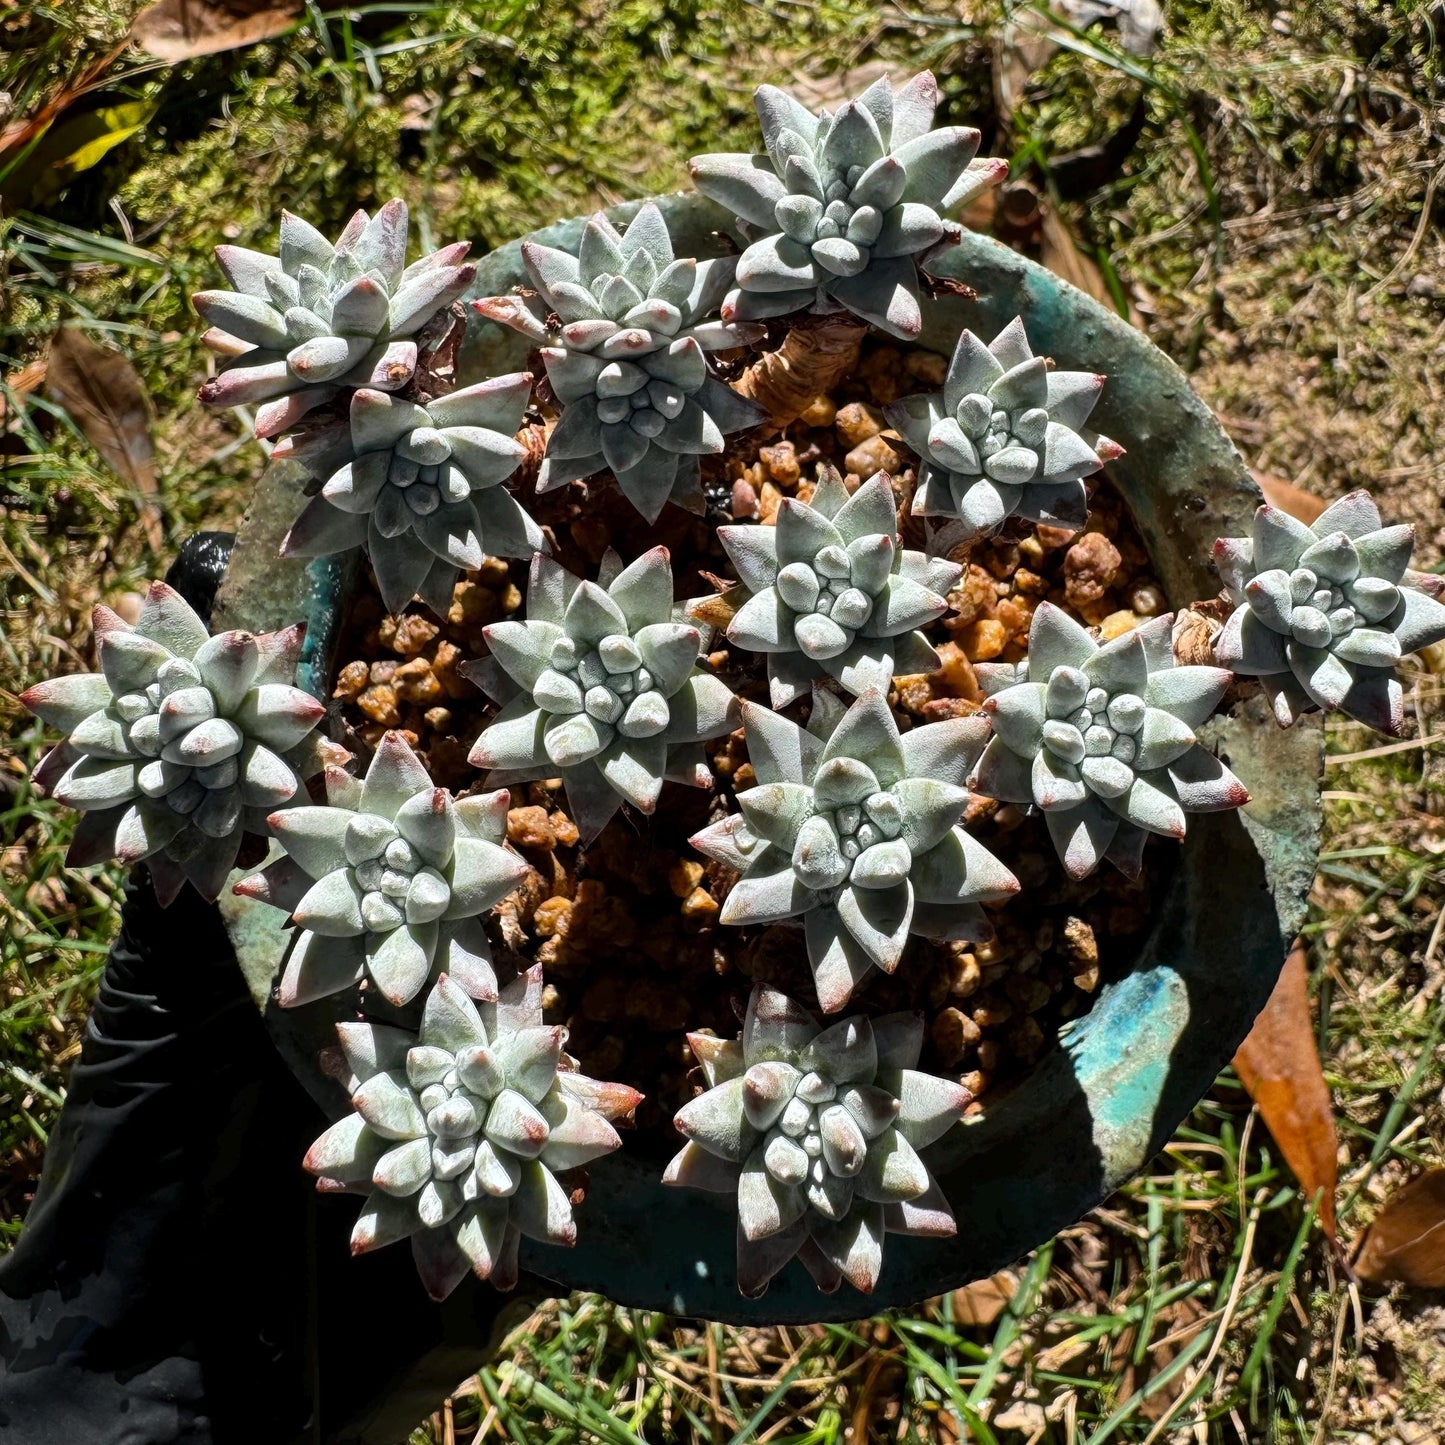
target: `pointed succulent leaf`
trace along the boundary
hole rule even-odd
[[[220,375],[202,390],[202,401],[215,405],[234,405],[316,390],[329,397],[337,381],[396,390],[410,378],[416,362],[415,344],[405,340],[464,291],[475,271],[462,263],[466,246],[450,246],[405,268],[407,214],[401,201],[385,204],[373,218],[359,211],[333,246],[303,219],[282,212],[278,257],[234,247],[218,247],[218,259],[235,291],[202,292],[193,299],[198,310],[217,324],[204,340],[228,363]],[[235,352],[238,341],[248,341],[276,361],[259,366],[249,351]],[[270,429],[258,414],[257,435]]]
[[[926,1229],[934,1219],[940,1233],[952,1219],[917,1151],[919,1141],[935,1138],[956,1119],[971,1096],[961,1086],[912,1071],[922,1036],[921,1018],[897,1015],[879,1019],[880,1033],[862,1016],[843,1020],[820,1032],[811,1014],[786,996],[759,984],[749,998],[742,1043],[747,1072],[708,1077],[710,1087],[679,1112],[676,1126],[690,1141],[666,1168],[664,1183],[738,1195],[738,1280],[743,1292],[756,1294],[795,1252],[828,1287],[836,1286],[840,1270],[857,1288],[871,1289],[881,1265],[884,1207],[899,1209],[915,1199],[927,1206],[913,1218],[899,1215],[896,1227]]]
[[[1215,642],[1215,658],[1224,666],[1262,679],[1282,725],[1289,726],[1302,710],[1337,708],[1390,732],[1399,724],[1390,699],[1394,668],[1402,654],[1445,635],[1445,610],[1424,589],[1405,581],[1414,534],[1408,526],[1382,527],[1377,506],[1362,490],[1338,500],[1309,526],[1268,505],[1257,510],[1252,537],[1217,540],[1214,552],[1234,608]]]

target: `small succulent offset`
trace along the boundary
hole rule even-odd
[[[401,733],[384,733],[363,782],[334,766],[326,770],[327,804],[274,813],[269,824],[286,855],[237,885],[234,892],[287,910],[298,929],[278,992],[281,1007],[297,1006],[349,987],[368,976],[388,1002],[401,1006],[416,996],[437,968],[472,995],[495,1001],[497,982],[482,916],[520,885],[528,865],[504,845],[508,795],[506,791],[454,799],[447,790],[436,787]]]
[[[426,998],[418,1036],[399,1028],[365,1023],[338,1024],[354,1112],[329,1128],[312,1146],[304,1161],[322,1191],[355,1191],[368,1195],[350,1241],[355,1255],[410,1237],[419,1276],[433,1300],[445,1299],[469,1272],[506,1290],[515,1284],[521,1237],[566,1247],[575,1243],[576,1229],[569,1192],[556,1176],[619,1148],[620,1139],[609,1121],[629,1115],[642,1097],[628,1087],[591,1080],[562,1052],[567,1030],[543,1024],[541,967],[535,967],[504,988],[497,1003],[477,1005],[444,973]]]
[[[502,621],[483,628],[492,655],[463,671],[504,707],[480,735],[469,758],[475,766],[492,769],[493,784],[561,776],[574,822],[586,840],[596,836],[624,800],[649,815],[655,809],[664,779],[705,787],[711,780],[700,743],[735,728],[738,702],[722,680],[697,669],[705,633],[675,617],[672,574],[667,548],[655,547],[624,568],[615,551],[605,554],[597,583],[581,580],[545,555],[533,558],[525,621]]]
[[[994,732],[968,785],[988,797],[1038,807],[1044,813],[1054,845],[1071,878],[1087,877],[1106,857],[1130,877],[1138,877],[1146,835],[1152,833],[1183,839],[1187,814],[1233,809],[1250,801],[1244,786],[1196,739],[1195,731],[1208,719],[1232,682],[1230,672],[1216,667],[1175,665],[1171,638],[1172,614],[1153,619],[1101,646],[1065,612],[1044,601],[1033,613],[1027,659],[1019,664],[979,664],[979,680],[990,695],[983,706]]]
[[[394,392],[411,379],[417,360],[416,332],[464,292],[476,269],[463,263],[468,244],[449,245],[407,266],[408,212],[400,199],[387,202],[374,217],[358,210],[333,245],[306,221],[283,210],[277,257],[230,244],[216,247],[217,259],[233,289],[200,292],[191,299],[196,311],[212,325],[203,342],[225,360],[222,372],[200,389],[203,403],[216,406],[259,404],[254,429],[259,437],[275,435],[349,385]]]
[[[810,504],[784,497],[774,527],[751,525],[721,526],[717,531],[741,582],[739,604],[726,633],[742,649],[767,653],[771,703],[778,709],[805,695],[816,678],[831,677],[855,697],[871,687],[889,688],[894,677],[936,670],[937,654],[918,629],[947,611],[946,595],[961,574],[962,566],[899,546],[896,504],[888,475],[879,472],[850,497],[835,468],[824,466]]]
[[[937,249],[958,242],[962,229],[944,215],[1004,178],[1007,161],[975,158],[980,132],[968,127],[931,128],[939,94],[933,75],[923,71],[895,90],[884,77],[833,113],[814,114],[784,91],[764,84],[754,94],[767,154],[720,153],[694,157],[690,165],[697,190],[764,233],[737,260],[737,288],[723,301],[723,320],[751,321],[809,309],[823,313],[846,310],[904,340],[918,337],[922,324],[917,271]]]
[[[920,1015],[852,1016],[823,1029],[806,1008],[761,984],[751,993],[739,1042],[690,1033],[689,1041],[709,1087],[677,1113],[674,1124],[688,1141],[666,1168],[664,1183],[738,1195],[737,1270],[739,1290],[747,1297],[761,1296],[773,1276],[796,1254],[822,1290],[832,1293],[844,1279],[861,1292],[871,1292],[880,1274],[885,1232],[941,1237],[957,1232],[951,1208],[918,1152],[939,1139],[962,1115],[972,1096],[958,1084],[917,1071],[924,1027]]]
[[[881,689],[871,688],[846,711],[825,689],[816,691],[808,730],[757,704],[742,704],[749,756],[759,784],[737,795],[741,813],[725,817],[690,839],[699,852],[740,872],[719,914],[722,924],[765,924],[801,915],[822,1011],[834,1012],[847,1002],[858,983],[874,968],[894,971],[910,933],[937,939],[987,939],[993,932],[978,904],[1008,898],[1020,887],[1013,874],[959,826],[969,797],[963,782],[987,741],[987,724],[980,718],[956,718],[920,726],[901,736]]]
[[[232,630],[213,636],[180,594],[163,582],[152,582],[134,627],[102,604],[91,614],[101,671],[40,682],[20,696],[26,708],[67,735],[37,766],[33,779],[42,791],[83,813],[67,858],[73,867],[114,858],[127,865],[146,860],[161,905],[172,902],[188,879],[208,902],[216,899],[247,833],[266,835],[268,813],[305,799],[301,780],[316,768],[313,730],[326,709],[292,684],[305,633],[304,625],[264,635]]]
[[[960,335],[941,393],[913,395],[886,406],[886,416],[922,460],[912,510],[917,515],[959,518],[969,538],[985,534],[1011,516],[1058,528],[1078,529],[1087,518],[1087,493],[1082,479],[1124,452],[1118,444],[1084,427],[1106,379],[1090,372],[1050,371],[1045,358],[1033,356],[1020,318],[1015,318],[986,346],[967,329]]]
[[[1382,733],[1397,734],[1403,721],[1403,691],[1394,670],[1401,657],[1445,637],[1445,606],[1436,600],[1444,583],[1440,577],[1407,573],[1415,536],[1412,525],[1383,526],[1377,506],[1366,491],[1356,491],[1333,503],[1310,527],[1269,505],[1258,509],[1252,537],[1219,539],[1214,546],[1215,559],[1234,609],[1215,643],[1215,660],[1237,673],[1259,677],[1281,726],[1290,727],[1304,711],[1337,709]]]
[[[364,547],[372,562],[382,600],[390,612],[399,613],[417,592],[443,618],[463,569],[480,568],[485,554],[524,558],[549,548],[541,529],[501,485],[526,454],[516,438],[530,396],[532,377],[524,372],[493,378],[423,403],[368,389],[356,390],[350,402],[349,462],[339,467],[301,513],[282,544],[282,555],[314,556]]]
[[[537,485],[542,493],[610,468],[629,501],[650,523],[670,499],[689,510],[701,510],[699,456],[722,453],[725,435],[758,424],[767,413],[709,374],[706,352],[739,347],[762,335],[762,327],[731,325],[712,318],[733,276],[733,259],[676,259],[665,219],[655,204],[643,205],[621,235],[602,212],[585,223],[579,257],[530,240],[522,245],[523,261],[539,295],[489,297],[472,303],[482,315],[518,330],[537,343],[562,415],[550,435]]]

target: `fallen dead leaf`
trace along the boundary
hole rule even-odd
[[[47,365],[44,359],[30,363],[7,374],[4,378],[4,389],[20,397],[28,395],[38,389],[45,380]],[[4,393],[0,391],[0,425],[7,421],[7,413]]]
[[[1417,1177],[1390,1196],[1369,1227],[1354,1266],[1359,1277],[1378,1286],[1397,1281],[1415,1289],[1445,1289],[1445,1168],[1435,1168]]]
[[[156,498],[157,490],[149,399],[134,368],[124,353],[94,344],[75,328],[61,328],[52,341],[46,369],[46,393],[66,411],[109,466],[141,494],[140,513],[145,534],[153,550],[161,550],[165,539]]]
[[[1318,1218],[1332,1244],[1337,1241],[1335,1206],[1338,1141],[1329,1091],[1323,1076],[1307,992],[1306,948],[1297,940],[1266,1005],[1233,1060],[1235,1070],[1260,1109],[1260,1115],[1308,1198],[1319,1195]]]
[[[1322,514],[1328,504],[1324,500],[1274,475],[1252,470],[1251,474],[1263,493],[1267,503],[1309,526]]]
[[[156,0],[135,18],[129,37],[151,55],[171,63],[252,45],[284,33],[296,23],[303,11],[303,0]]]
[[[1045,202],[1041,209],[1040,260],[1050,270],[1094,298],[1112,312],[1118,312],[1118,305],[1098,264],[1080,249],[1070,228],[1054,208]],[[1126,298],[1127,314],[1125,319],[1142,330],[1141,319],[1132,302]]]
[[[993,1324],[1015,1295],[1019,1283],[1017,1275],[1010,1271],[1003,1271],[991,1277],[960,1288],[953,1292],[953,1310],[955,1322],[962,1326],[985,1327]]]

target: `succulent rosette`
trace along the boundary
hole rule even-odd
[[[987,345],[966,329],[960,336],[941,392],[906,397],[885,407],[885,415],[922,460],[912,510],[916,515],[958,518],[968,538],[980,536],[1014,516],[1039,524],[1074,530],[1085,524],[1088,498],[1083,480],[1124,450],[1085,426],[1106,380],[1103,376],[1077,371],[1051,371],[1045,358],[1033,356],[1021,319],[1016,317]]]
[[[1251,537],[1218,539],[1213,553],[1234,609],[1215,643],[1216,661],[1237,673],[1259,677],[1281,726],[1291,727],[1301,713],[1315,709],[1338,710],[1381,732],[1397,734],[1403,721],[1403,693],[1394,669],[1401,657],[1445,637],[1445,606],[1437,600],[1443,579],[1408,572],[1415,534],[1411,525],[1384,526],[1374,500],[1362,489],[1339,499],[1308,526],[1275,507],[1259,507]]]
[[[976,716],[921,725],[901,736],[882,689],[870,688],[846,710],[825,690],[817,690],[807,730],[757,704],[742,704],[748,752],[759,785],[738,794],[739,813],[723,818],[690,839],[700,852],[739,871],[719,914],[724,925],[767,924],[801,916],[821,1009],[834,1013],[875,967],[891,973],[899,965],[908,936],[981,940],[993,935],[980,904],[1009,898],[1020,887],[1014,875],[960,826],[969,795],[963,783],[988,738],[987,723]]]
[[[825,465],[810,503],[784,497],[774,526],[740,525],[719,527],[718,533],[741,582],[727,600],[737,608],[727,630],[728,639],[741,648],[766,653],[772,705],[778,709],[807,694],[814,680],[830,677],[856,697],[871,687],[889,688],[894,677],[936,670],[937,654],[918,629],[947,611],[946,595],[963,571],[960,565],[900,546],[896,505],[889,477],[880,471],[850,496],[835,468]]]
[[[872,1292],[881,1271],[885,1233],[939,1237],[956,1233],[954,1214],[920,1154],[958,1122],[972,1096],[959,1084],[918,1071],[924,1023],[917,1013],[848,1017],[824,1029],[806,1008],[761,984],[750,995],[740,1041],[688,1035],[708,1088],[679,1111],[674,1124],[688,1141],[666,1168],[665,1183],[738,1196],[737,1275],[739,1290],[750,1299],[762,1295],[773,1276],[796,1255],[823,1291],[834,1292],[844,1280],[863,1293]]]
[[[520,1239],[571,1247],[577,1238],[570,1190],[557,1178],[621,1146],[611,1121],[629,1115],[643,1096],[624,1086],[590,1080],[563,1051],[567,1030],[542,1023],[540,966],[509,983],[495,1003],[478,1003],[443,973],[425,1000],[419,1033],[366,1022],[338,1024],[354,1112],[329,1128],[312,1146],[304,1162],[323,1191],[356,1191],[368,1196],[351,1238],[352,1254],[362,1254],[408,1237],[422,1282],[433,1299],[443,1300],[469,1272],[506,1290],[516,1284]]]
[[[371,560],[381,597],[388,610],[398,614],[418,592],[434,611],[445,617],[462,570],[480,568],[485,555],[525,558],[549,548],[542,530],[501,484],[515,471],[526,450],[516,439],[531,392],[532,377],[526,372],[496,377],[422,403],[366,388],[354,392],[349,409],[350,460],[335,471],[299,515],[282,544],[282,555],[317,556],[363,546]]]
[[[394,392],[411,379],[417,362],[416,334],[431,318],[462,295],[476,270],[462,262],[469,248],[465,242],[447,246],[407,266],[408,211],[404,201],[387,201],[374,217],[359,209],[334,244],[303,219],[282,211],[278,256],[228,244],[216,247],[216,257],[232,289],[200,292],[191,299],[196,311],[212,325],[202,341],[223,360],[223,370],[200,390],[202,403],[215,406],[257,405],[255,435],[274,436],[348,385]]]
[[[624,568],[615,551],[605,554],[597,582],[583,581],[544,555],[532,560],[525,621],[502,621],[483,628],[492,655],[463,671],[504,707],[478,738],[469,759],[475,766],[491,769],[492,784],[561,776],[572,815],[584,838],[595,838],[624,800],[648,815],[655,810],[664,779],[705,787],[712,781],[700,744],[735,727],[737,700],[721,680],[697,668],[705,633],[677,617],[667,548],[655,547]]]
[[[1131,878],[1139,875],[1144,844],[1149,833],[1183,839],[1187,814],[1235,809],[1250,800],[1241,782],[1197,740],[1196,732],[1212,714],[1233,680],[1230,672],[1217,667],[1176,665],[1171,642],[1172,614],[1150,620],[1102,646],[1061,609],[1043,601],[1033,615],[1026,661],[1016,665],[979,664],[979,680],[990,694],[983,707],[994,733],[968,784],[985,796],[1041,809],[1055,847],[1071,878],[1085,878],[1106,858]]]
[[[538,295],[490,297],[472,303],[482,315],[514,328],[537,343],[562,416],[549,435],[537,490],[544,493],[610,468],[630,502],[650,523],[669,500],[696,512],[702,510],[699,457],[723,452],[725,435],[760,423],[767,413],[709,374],[706,352],[739,347],[761,335],[763,328],[716,321],[716,309],[733,276],[732,257],[702,261],[676,257],[666,222],[657,206],[649,202],[638,211],[622,235],[600,211],[586,223],[578,257],[531,240],[522,244],[523,260]]]
[[[303,799],[302,780],[319,767],[312,730],[326,710],[314,697],[292,685],[304,638],[304,624],[266,635],[233,630],[213,636],[181,595],[163,582],[152,582],[134,627],[102,604],[91,613],[101,672],[41,681],[20,696],[26,708],[66,735],[34,770],[38,788],[81,813],[67,859],[73,867],[115,859],[127,865],[147,859],[157,898],[166,906],[187,882],[213,902],[236,861],[245,834],[266,834],[268,814]]]
[[[385,733],[362,781],[335,766],[326,769],[327,804],[275,813],[268,821],[285,855],[236,885],[235,892],[287,910],[297,930],[278,989],[281,1007],[294,1007],[347,988],[367,977],[390,1003],[401,1006],[414,998],[438,969],[473,996],[495,1001],[498,987],[483,917],[522,882],[528,865],[505,845],[507,791],[457,798],[435,785],[401,733]]]
[[[962,228],[945,215],[1002,179],[1009,167],[1003,160],[975,159],[980,133],[971,127],[931,128],[939,94],[933,75],[923,71],[896,89],[884,77],[834,112],[813,113],[786,92],[765,84],[754,93],[766,154],[722,153],[693,157],[691,168],[696,189],[763,233],[737,258],[736,288],[722,303],[723,320],[751,321],[809,309],[824,313],[846,310],[904,340],[916,339],[922,328],[918,273],[936,251],[958,241]]]

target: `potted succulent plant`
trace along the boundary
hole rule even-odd
[[[76,858],[146,858],[163,894],[187,879],[220,901],[255,999],[296,1073],[335,1120],[305,1160],[325,1190],[363,1194],[355,1250],[409,1238],[425,1288],[440,1299],[470,1275],[506,1286],[523,1271],[630,1303],[729,1320],[848,1318],[939,1292],[1003,1265],[1070,1222],[1147,1161],[1229,1058],[1265,1000],[1302,916],[1317,857],[1322,707],[1399,727],[1398,657],[1445,632],[1432,584],[1408,572],[1410,538],[1357,493],[1305,529],[1267,507],[1220,427],[1175,367],[1117,315],[953,218],[1007,167],[977,156],[977,131],[933,124],[938,88],[926,73],[816,114],[772,86],[756,95],[764,150],[694,158],[695,190],[561,222],[470,263],[460,245],[408,263],[405,207],[358,215],[335,242],[286,215],[277,254],[221,247],[229,288],[195,298],[223,367],[201,394],[212,405],[252,404],[258,435],[279,438],[218,598],[215,638],[160,588],[132,633],[98,615],[102,675],[42,684],[26,701],[66,735],[40,781],[88,814]]]

